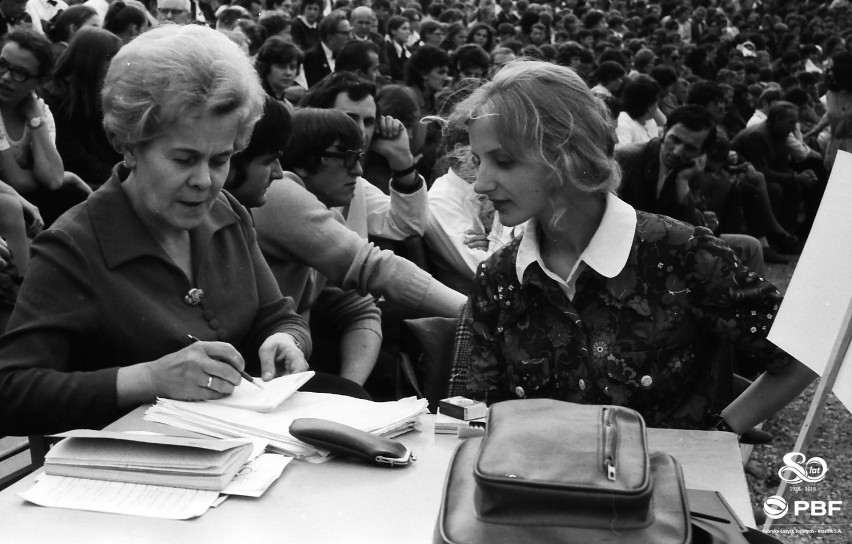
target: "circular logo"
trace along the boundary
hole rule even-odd
[[[763,506],[764,513],[771,519],[778,519],[784,516],[788,511],[788,506],[786,500],[777,494],[766,499]]]
[[[782,457],[785,464],[778,472],[779,477],[786,482],[793,484],[802,482],[813,483],[817,483],[825,479],[828,468],[826,462],[821,457],[814,457],[807,460],[804,454],[797,452],[791,452]]]

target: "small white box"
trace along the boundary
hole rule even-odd
[[[440,413],[448,416],[467,421],[484,417],[487,412],[487,407],[484,402],[477,401],[460,396],[439,400],[439,409]]]

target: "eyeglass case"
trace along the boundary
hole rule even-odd
[[[379,465],[392,467],[408,465],[415,458],[410,450],[400,442],[372,434],[353,427],[332,421],[315,418],[301,418],[293,420],[288,430],[292,436],[314,446],[329,450],[335,453],[357,458]]]

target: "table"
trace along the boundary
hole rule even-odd
[[[287,467],[279,480],[259,499],[232,497],[199,518],[187,521],[162,520],[40,507],[25,502],[15,494],[32,486],[33,474],[0,493],[0,540],[11,543],[52,542],[91,544],[104,543],[191,543],[215,544],[220,542],[357,543],[430,543],[440,503],[446,469],[451,455],[459,440],[455,435],[434,435],[434,416],[424,416],[421,429],[398,438],[415,452],[417,459],[410,467],[391,469],[371,466],[339,458],[317,466],[296,460]],[[683,467],[686,484],[690,488],[720,491],[746,525],[755,527],[738,444],[733,434],[719,432],[648,429],[650,451],[664,451],[677,457]],[[157,430],[177,435],[177,429],[143,421],[140,409],[110,426],[110,430]]]

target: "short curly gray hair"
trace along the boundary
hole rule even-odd
[[[262,113],[265,95],[256,72],[247,56],[222,33],[197,25],[164,24],[141,35],[122,48],[111,62],[103,87],[104,128],[114,147],[120,152],[152,142],[168,132],[175,123],[192,113],[205,113],[217,115],[238,114],[240,121],[235,147],[238,151],[247,145],[254,124]]]

